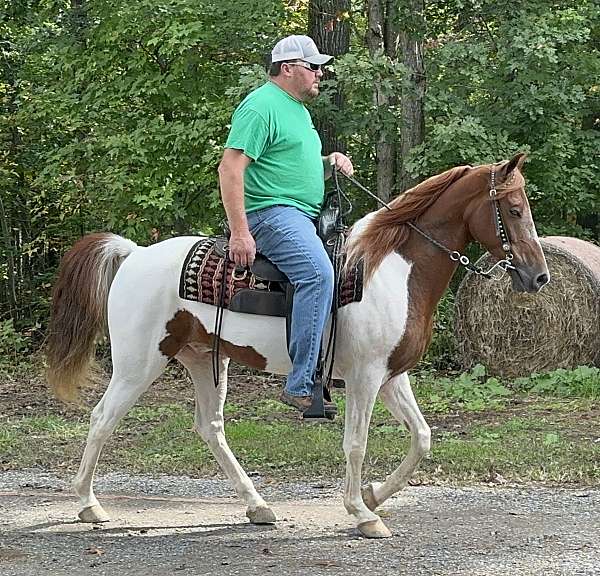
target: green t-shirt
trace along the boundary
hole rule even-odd
[[[244,173],[245,209],[250,212],[277,204],[294,206],[313,217],[318,216],[324,196],[324,171],[321,154],[321,141],[305,106],[274,83],[268,82],[246,96],[233,114],[231,129],[225,147],[242,150],[252,161]]]

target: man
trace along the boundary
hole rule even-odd
[[[324,329],[332,304],[334,276],[332,265],[316,232],[315,223],[324,198],[324,180],[332,174],[332,165],[349,176],[354,172],[350,159],[337,151],[326,157],[321,157],[321,142],[304,103],[316,97],[323,74],[321,66],[331,61],[333,57],[319,52],[313,40],[307,36],[293,35],[280,40],[273,49],[268,81],[245,98],[234,113],[230,132],[219,168],[221,193],[231,232],[228,252],[237,265],[248,266],[252,264],[257,250],[271,260],[290,280],[295,288],[289,348],[292,367],[280,400],[303,412],[311,405],[315,373]],[[331,414],[335,413],[335,404],[327,402],[324,409]]]

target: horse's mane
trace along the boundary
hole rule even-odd
[[[409,235],[409,228],[404,224],[423,214],[447,189],[464,175],[472,167],[468,166],[459,166],[432,177],[405,192],[397,197],[389,204],[390,210],[384,208],[375,213],[370,219],[363,230],[359,232],[357,237],[349,242],[348,251],[348,266],[362,257],[364,262],[364,277],[366,282],[388,254],[397,249],[406,241]]]

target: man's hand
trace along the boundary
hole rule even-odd
[[[331,176],[332,171],[332,167],[335,166],[337,170],[348,176],[352,176],[354,172],[353,166],[351,160],[345,155],[339,152],[333,152],[325,158],[326,162],[326,170],[325,177],[327,178]]]
[[[229,253],[230,259],[234,261],[236,265],[246,267],[252,265],[255,259],[256,249],[255,241],[251,234],[249,232],[234,234],[232,231],[229,241]]]

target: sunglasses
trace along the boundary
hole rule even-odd
[[[321,71],[322,69],[321,65],[317,64],[314,64],[306,62],[287,62],[285,63],[291,66],[297,66],[305,68],[314,72]]]

